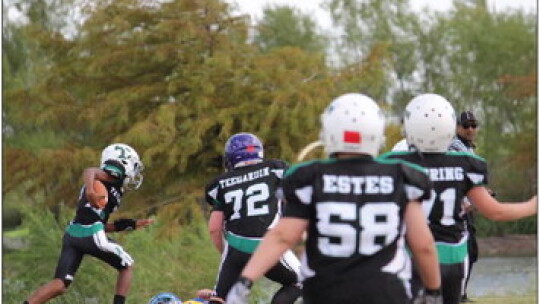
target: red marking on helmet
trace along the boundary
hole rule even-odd
[[[249,145],[246,147],[246,151],[249,152],[255,152],[256,148],[255,150],[255,146],[251,145]]]
[[[354,143],[358,144],[362,142],[361,134],[359,132],[355,131],[344,131],[343,137],[343,141],[346,143]]]

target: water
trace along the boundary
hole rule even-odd
[[[468,290],[469,295],[473,297],[490,296],[521,295],[536,292],[537,280],[537,257],[490,257],[488,258],[480,258],[473,268]]]

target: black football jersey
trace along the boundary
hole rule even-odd
[[[320,160],[298,164],[287,171],[284,181],[285,208],[283,216],[309,220],[306,246],[307,268],[306,274],[318,282],[330,280],[368,280],[373,271],[397,274],[402,271],[408,262],[404,249],[404,212],[408,203],[413,200],[420,201],[428,197],[431,190],[430,182],[427,176],[420,167],[397,160],[379,161],[367,156],[357,158]]]
[[[428,220],[430,228],[436,241],[448,243],[457,243],[463,238],[465,230],[464,220],[461,215],[462,208],[461,204],[469,190],[476,186],[487,185],[488,181],[487,165],[484,159],[471,153],[463,152],[431,153],[399,152],[391,152],[381,156],[380,159],[402,159],[419,165],[424,167],[433,184],[433,191],[430,199],[423,201],[423,208]]]
[[[219,176],[207,185],[205,190],[206,200],[215,210],[224,212],[225,220],[225,229],[237,235],[248,237],[262,237],[280,212],[280,201],[276,196],[276,191],[280,188],[284,172],[287,168],[287,164],[279,160],[268,160],[257,164],[236,168]]]
[[[86,197],[86,189],[84,185],[82,187],[79,196],[77,206],[76,215],[72,223],[76,224],[89,225],[99,222],[106,224],[109,218],[110,214],[117,210],[120,205],[123,193],[122,182],[118,181],[117,183],[106,182],[102,181],[108,191],[108,201],[105,207],[101,210],[92,206]]]

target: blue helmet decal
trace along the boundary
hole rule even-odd
[[[256,160],[263,160],[264,154],[263,145],[260,139],[256,136],[250,133],[238,133],[231,136],[226,142],[225,147],[224,164],[227,170],[231,170],[236,167],[239,163]]]

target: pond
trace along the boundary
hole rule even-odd
[[[474,266],[469,284],[468,293],[471,297],[493,296],[518,295],[530,294],[536,292],[537,282],[537,257],[487,257],[485,258],[480,258]]]

